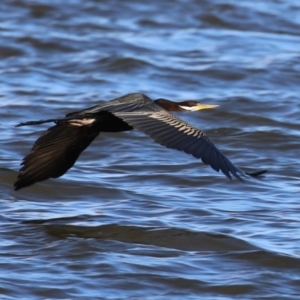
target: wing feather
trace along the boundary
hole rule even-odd
[[[35,143],[31,151],[23,160],[21,164],[22,166],[19,173],[18,178],[14,186],[16,190],[30,185],[36,182],[51,178],[56,178],[62,176],[69,169],[73,166],[81,153],[95,138],[99,134],[99,130],[90,125],[86,126],[70,126],[67,122],[63,122],[49,128]]]
[[[232,175],[239,179],[243,176],[243,172],[236,167],[217,149],[204,132],[191,125],[166,111],[161,109],[154,111],[146,109],[142,111],[124,112],[114,112],[113,114],[122,119],[130,125],[150,136],[157,142],[164,146],[191,154],[195,157],[201,159],[206,164],[210,165],[213,169],[217,171],[221,170],[229,179]]]
[[[128,94],[110,101],[102,103],[84,110],[73,112],[66,115],[67,117],[80,116],[84,116],[96,114],[102,111],[108,111],[113,113],[116,112],[131,112],[135,111],[149,109],[147,110],[152,111],[156,109],[153,105],[153,101],[148,97],[142,94],[138,93],[134,93],[132,94]]]

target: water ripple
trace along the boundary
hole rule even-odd
[[[282,1],[168,1],[75,1],[63,2],[2,0],[0,15],[0,101],[1,148],[0,153],[1,212],[0,293],[6,299],[26,298],[77,299],[232,299],[298,299],[300,294],[299,201],[299,93],[299,4],[296,0]],[[17,123],[29,120],[55,118],[131,92],[142,92],[153,98],[165,97],[175,100],[191,99],[220,105],[215,110],[177,115],[206,132],[211,139],[233,162],[244,170],[269,169],[268,174],[259,180],[250,179],[246,182],[230,181],[192,157],[163,147],[138,132],[101,134],[80,158],[74,167],[62,178],[49,180],[17,192],[12,189],[22,157],[28,153],[37,138],[48,126],[14,127]]]

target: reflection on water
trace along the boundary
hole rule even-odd
[[[183,1],[154,1],[150,3],[110,1],[71,1],[67,3],[43,1],[13,1],[3,0],[0,12],[0,100],[1,147],[0,151],[1,217],[0,293],[7,299],[25,298],[48,299],[200,299],[230,299],[234,297],[252,299],[298,299],[300,293],[299,226],[299,94],[299,3],[295,1]],[[183,113],[180,117],[205,131],[216,145],[238,166],[246,170],[266,167],[270,172],[261,180],[250,180],[245,183],[227,179],[188,155],[164,148],[138,132],[103,134],[86,150],[74,167],[62,178],[43,182],[18,192],[12,189],[22,157],[28,153],[34,141],[48,126],[14,128],[15,124],[23,121],[56,117],[132,92],[142,92],[153,98],[165,97],[175,100],[193,99],[220,105],[218,109],[191,114]]]

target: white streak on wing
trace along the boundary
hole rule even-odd
[[[188,124],[184,124],[179,120],[173,117],[168,117],[164,114],[162,114],[160,112],[156,113],[153,113],[148,116],[161,121],[168,124],[173,127],[177,129],[178,131],[188,135],[196,137],[200,137],[202,134],[199,130]]]
[[[83,119],[74,119],[69,121],[68,123],[73,126],[83,126],[92,124],[96,119],[89,118],[85,118]]]
[[[185,132],[189,135],[193,135],[195,131],[192,127],[191,129],[188,130],[188,132]]]
[[[190,129],[186,126],[184,124],[182,127],[178,128],[179,131],[183,131],[184,133]]]

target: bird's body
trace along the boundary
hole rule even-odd
[[[204,163],[209,165],[217,171],[221,170],[230,179],[232,175],[240,179],[246,175],[231,163],[214,145],[209,139],[204,132],[173,115],[169,111],[193,111],[215,107],[215,105],[204,105],[194,101],[175,102],[164,99],[153,100],[142,94],[135,93],[124,96],[84,110],[67,114],[65,118],[22,123],[16,126],[33,125],[49,122],[55,122],[54,126],[49,128],[35,143],[30,153],[23,159],[21,168],[15,186],[16,190],[46,179],[60,177],[72,167],[83,150],[97,137],[100,132],[118,132],[138,129],[151,137],[157,142],[166,147],[183,151],[197,158],[201,158]],[[264,172],[258,172],[249,175],[255,176]]]

